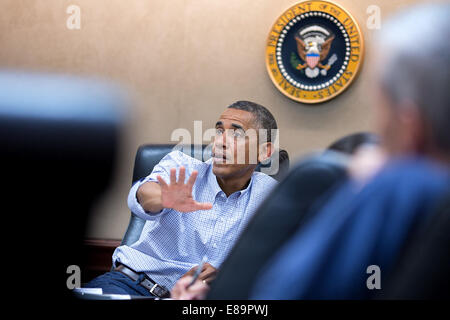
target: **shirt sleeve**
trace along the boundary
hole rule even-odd
[[[135,183],[130,190],[127,201],[129,209],[131,210],[131,212],[140,218],[147,220],[154,220],[166,212],[171,209],[164,208],[164,209],[156,213],[145,211],[137,199],[137,191],[141,185],[147,182],[154,182],[159,183],[156,177],[160,175],[168,184],[170,179],[170,168],[177,168],[177,173],[180,166],[186,166],[186,172],[190,171],[188,168],[188,163],[186,163],[186,156],[182,152],[178,151],[173,151],[168,154],[154,167],[152,172],[147,177],[143,178]]]

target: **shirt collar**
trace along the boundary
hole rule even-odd
[[[252,173],[252,177],[251,175],[250,180],[246,188],[244,189],[239,191],[240,195],[242,195],[250,191],[252,185],[254,180],[254,177],[255,173]]]
[[[212,194],[214,197],[214,199],[212,199],[213,202],[218,193],[223,192],[217,181],[217,177],[216,176],[213,172],[212,170],[213,166],[212,161],[206,161],[209,162],[208,179],[208,184],[212,189]],[[250,190],[253,183],[255,173],[253,173],[250,179],[250,181],[246,188],[242,190],[237,191],[238,196],[240,196],[246,193]]]
[[[212,162],[211,160],[208,172],[208,184],[212,189],[212,193],[214,197],[215,198],[219,192],[223,191],[222,190],[219,185],[217,181],[216,177],[212,170],[213,166]]]

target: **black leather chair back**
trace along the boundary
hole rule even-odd
[[[289,175],[280,183],[266,199],[250,221],[227,258],[222,265],[208,295],[207,299],[248,299],[252,287],[259,271],[272,256],[301,226],[305,224],[332,193],[335,187],[346,178],[347,156],[335,152],[329,151],[324,153],[311,156],[297,164],[293,169],[289,171]],[[267,284],[267,289],[270,290],[270,284]]]
[[[206,145],[190,145],[178,146],[175,144],[147,144],[139,147],[136,154],[133,175],[133,184],[140,179],[149,175],[152,171],[155,165],[159,163],[162,158],[173,150],[175,146],[183,152],[194,158],[205,161],[211,157],[211,148]],[[122,240],[122,245],[130,245],[138,240],[145,223],[146,221],[132,214],[125,234]],[[289,158],[288,153],[284,150],[279,150],[279,170],[273,177],[278,180],[282,180],[289,168]],[[261,165],[266,167],[270,166],[270,161],[267,165]],[[258,166],[257,170],[259,171],[261,166]]]

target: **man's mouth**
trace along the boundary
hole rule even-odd
[[[213,160],[216,162],[225,163],[227,162],[227,158],[226,155],[215,153],[211,156],[213,156]]]

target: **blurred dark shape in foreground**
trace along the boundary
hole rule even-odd
[[[69,265],[80,265],[81,243],[90,209],[109,183],[115,163],[124,115],[122,109],[126,98],[121,90],[113,85],[92,80],[60,75],[42,74],[7,71],[0,73],[0,146],[2,197],[2,225],[8,232],[2,253],[4,273],[3,289],[7,294],[24,296],[31,301],[55,302],[68,299],[72,295],[66,284],[68,276],[67,269]]]

